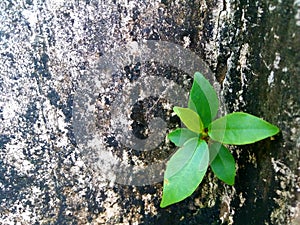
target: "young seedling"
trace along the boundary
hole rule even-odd
[[[215,175],[226,184],[233,185],[235,181],[236,170],[235,165],[235,161],[231,153],[223,144],[241,145],[253,143],[279,133],[279,128],[253,115],[241,112],[235,112],[220,118],[213,121],[217,114],[219,103],[216,92],[210,84],[201,73],[196,72],[194,76],[194,80],[190,94],[188,108],[174,107],[173,110],[187,128],[179,128],[169,133],[168,137],[176,146],[180,147],[168,161],[164,175],[163,194],[160,206],[165,207],[183,200],[192,194],[201,182],[207,170],[208,166],[210,166]]]

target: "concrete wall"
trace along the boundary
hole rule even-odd
[[[0,2],[0,120],[0,224],[7,224],[204,224],[299,224],[297,193],[299,198],[300,139],[299,52],[300,1],[248,1],[154,0],[142,1],[118,0],[106,1],[78,0],[64,1],[36,0],[16,1],[5,0]],[[156,161],[163,162],[175,149],[163,136],[180,123],[171,113],[170,107],[172,100],[148,97],[151,92],[147,87],[171,88],[179,100],[185,99],[184,95],[191,86],[192,79],[187,70],[179,71],[176,67],[154,62],[126,64],[120,71],[110,71],[110,66],[124,63],[138,48],[141,40],[152,40],[158,43],[172,43],[182,47],[180,56],[175,55],[170,62],[189,65],[186,56],[193,52],[206,63],[198,68],[210,70],[216,80],[215,86],[221,100],[221,112],[244,111],[263,118],[280,127],[281,133],[275,137],[252,145],[231,148],[235,156],[238,167],[236,185],[232,187],[223,184],[209,172],[197,191],[188,199],[164,209],[159,208],[162,190],[162,182],[139,186],[151,170],[160,182],[162,171]],[[122,145],[116,130],[119,126],[131,126],[136,136],[146,140],[148,130],[146,126],[150,115],[160,117],[168,124],[162,132],[162,143],[150,151],[135,151],[130,147]],[[140,79],[145,90],[132,105],[126,104]],[[165,52],[156,56],[166,60],[173,57],[168,44]],[[140,174],[133,176],[136,167],[147,168]],[[129,43],[133,52],[119,49]],[[152,146],[146,141],[140,143],[144,146]],[[100,152],[95,152],[94,146],[99,146]],[[151,73],[149,80],[143,78]],[[149,117],[145,117],[146,112],[151,112]],[[122,119],[116,119],[122,113]]]

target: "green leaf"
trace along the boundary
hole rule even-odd
[[[249,114],[241,112],[236,112],[227,115],[214,121],[209,125],[208,129],[208,133],[210,137],[214,140],[225,144],[229,144],[240,145],[253,143],[257,141],[261,140],[274,135],[279,132],[279,128],[259,118]]]
[[[215,142],[210,145],[209,146],[209,152],[213,154],[214,156],[214,153],[217,153],[215,157],[212,161],[210,165],[215,175],[221,180],[230,185],[234,185],[236,171],[235,166],[235,162],[234,158],[230,152],[224,145],[219,145],[221,144]]]
[[[202,121],[205,128],[210,124],[213,119],[217,114],[219,104],[217,95],[214,89],[211,85],[209,81],[200,73],[196,72],[194,76],[194,80],[190,94],[188,105],[188,107],[198,113]]]
[[[198,138],[192,138],[185,143],[171,158],[168,162],[164,176],[163,194],[162,199],[160,206],[163,207],[170,205],[183,200],[192,194],[201,182],[207,170],[209,159],[209,155],[207,143],[203,140],[199,140]]]
[[[181,147],[182,147],[185,142],[190,139],[195,137],[199,137],[199,134],[193,132],[188,129],[184,128],[179,128],[175,130],[168,134],[168,139],[176,145],[176,146]]]
[[[203,124],[198,114],[192,110],[188,108],[174,107],[173,109],[174,111],[184,124],[187,128],[194,132],[199,133],[203,130]]]

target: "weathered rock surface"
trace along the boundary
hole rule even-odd
[[[118,0],[108,1],[76,0],[66,1],[34,0],[18,1],[0,0],[0,120],[0,224],[7,224],[214,224],[299,224],[299,216],[300,106],[299,62],[300,42],[300,1],[248,1],[156,0],[142,1]],[[96,169],[94,159],[81,150],[74,130],[74,100],[84,77],[98,69],[102,57],[115,51],[122,45],[143,40],[168,41],[193,51],[209,65],[220,85],[220,95],[224,100],[222,106],[225,111],[246,111],[278,125],[282,131],[280,135],[253,145],[232,148],[237,162],[238,171],[235,187],[229,187],[220,182],[209,172],[197,191],[189,198],[178,204],[163,209],[159,207],[163,183],[140,186],[122,185],[109,178],[110,168],[106,166],[107,175]],[[110,120],[111,107],[118,94],[131,85],[143,75],[140,68],[156,77],[170,79],[187,90],[191,84],[191,78],[185,72],[153,63],[144,67],[138,64],[126,66],[120,73],[112,74],[102,80],[96,110],[100,124],[95,130],[103,139],[100,143],[111,152],[110,158],[120,160],[124,163],[144,166],[157,160],[166,159],[175,148],[166,141],[151,153],[136,153],[131,149],[122,147],[113,134],[114,127]],[[132,121],[137,137],[144,139],[147,135],[140,124],[144,122],[143,112],[156,106],[152,114],[163,118],[168,124],[168,129],[172,129],[178,122],[171,114],[169,102],[152,98],[137,103],[133,108]]]

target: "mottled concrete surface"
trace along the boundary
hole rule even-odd
[[[18,1],[2,0],[0,4],[0,132],[0,224],[205,224],[299,224],[299,205],[299,201],[299,157],[300,141],[299,53],[300,1],[206,1],[198,0],[188,1],[172,0],[131,1],[124,0],[102,1],[49,1],[28,0]],[[253,145],[232,149],[237,160],[238,171],[236,185],[232,187],[226,186],[209,173],[200,187],[191,197],[178,204],[163,209],[159,208],[162,188],[162,183],[144,186],[128,186],[115,183],[89,163],[76,141],[73,126],[73,101],[82,79],[98,66],[100,58],[126,43],[143,39],[168,41],[192,50],[210,66],[221,86],[221,94],[225,101],[222,107],[228,111],[247,111],[278,125],[282,132],[272,140],[266,140]],[[98,98],[100,128],[104,138],[102,144],[111,150],[111,156],[134,164],[148,160],[165,159],[175,149],[167,141],[150,155],[134,155],[132,150],[122,149],[111,133],[111,125],[108,121],[111,106],[116,94],[139,78],[139,65],[129,65],[124,71],[109,77]],[[181,85],[185,91],[190,87],[191,78],[183,72],[153,64],[147,67],[146,71],[158,77],[168,78]],[[179,122],[171,116],[169,103],[163,101],[158,104],[157,114],[173,126]],[[148,99],[146,107],[152,107],[156,99]],[[132,120],[140,120],[137,112]],[[135,109],[144,109],[143,102]]]

